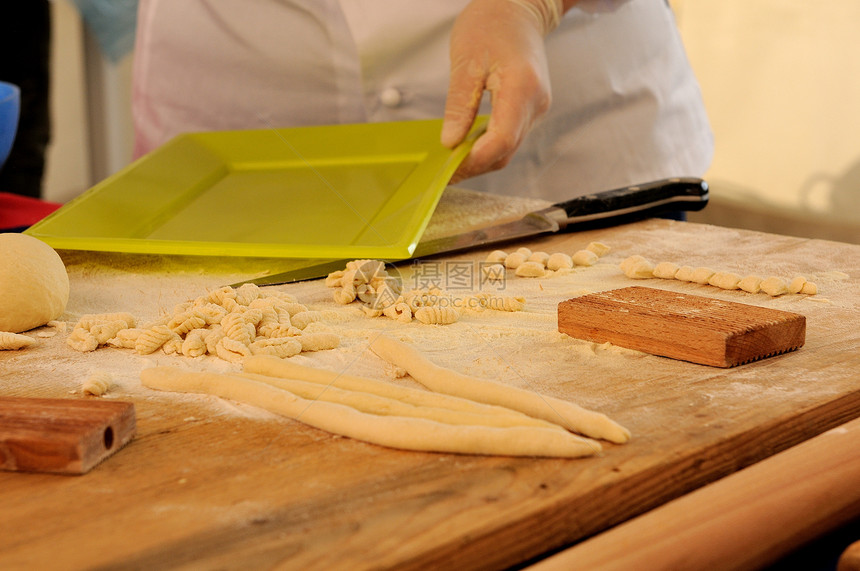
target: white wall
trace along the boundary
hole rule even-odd
[[[690,60],[700,81],[716,140],[715,158],[707,177],[713,188],[712,204],[701,214],[690,218],[734,226],[742,225],[794,235],[825,237],[860,243],[860,3],[856,0],[676,0],[674,4]]]

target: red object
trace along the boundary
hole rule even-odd
[[[4,192],[0,192],[0,231],[19,230],[29,227],[61,207],[63,204],[44,201],[29,197]]]

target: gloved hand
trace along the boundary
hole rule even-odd
[[[505,167],[535,122],[548,110],[551,101],[549,76],[543,37],[557,26],[563,11],[562,0],[472,0],[457,18],[452,30],[450,49],[451,59],[451,73],[441,137],[442,144],[452,148],[464,139],[478,112],[483,92],[489,90],[492,109],[486,133],[478,139],[452,179],[453,184],[466,178]]]

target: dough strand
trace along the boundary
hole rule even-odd
[[[594,438],[600,438],[617,443],[627,442],[631,436],[628,430],[602,414],[582,408],[570,402],[488,380],[468,376],[434,364],[413,347],[387,336],[381,335],[370,344],[370,349],[384,360],[406,370],[416,380],[436,392],[454,395],[485,403],[501,406],[520,411],[531,416],[559,424],[572,431]]]
[[[560,430],[537,427],[496,427],[452,425],[422,418],[409,418],[368,414],[341,404],[303,399],[287,391],[254,380],[222,374],[187,372],[173,367],[155,367],[142,370],[141,379],[143,385],[156,390],[214,395],[259,407],[332,433],[376,444],[400,449],[471,454],[491,454],[516,456],[581,457],[594,455],[601,450],[600,444]]]

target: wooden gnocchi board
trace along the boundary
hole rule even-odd
[[[561,302],[558,307],[558,330],[573,337],[601,343],[606,342],[656,355],[718,367],[731,367],[801,348],[805,341],[806,319],[800,314],[701,296],[637,286],[591,294]]]
[[[50,399],[7,397],[0,397],[0,469],[11,471],[46,472],[68,474],[84,474],[97,464],[124,446],[132,438],[135,431],[134,404],[125,402],[70,399]]]

